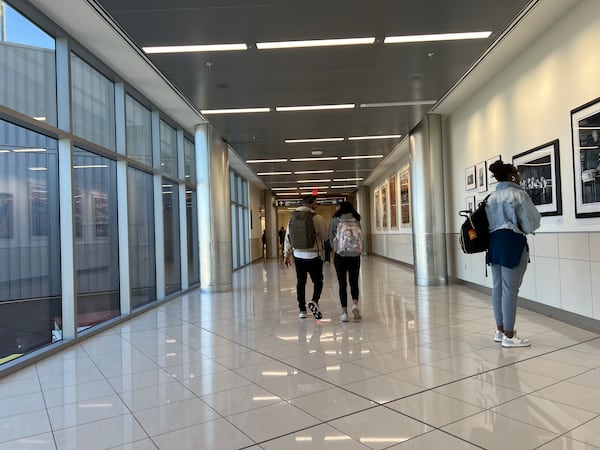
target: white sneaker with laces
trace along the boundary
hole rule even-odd
[[[496,330],[494,336],[494,342],[502,342],[503,334],[503,332],[499,330]]]
[[[340,317],[340,321],[343,322],[347,322],[349,321],[348,316],[348,314],[347,313],[343,313]]]
[[[511,339],[510,337],[509,339],[506,335],[503,336],[502,341],[502,347],[508,348],[521,347],[527,347],[531,345],[531,343],[529,339],[524,339],[517,337],[516,331]]]
[[[307,314],[306,311],[299,311],[299,319],[300,317],[302,319],[307,318]]]
[[[360,310],[356,304],[354,304],[351,309],[351,311],[353,315],[353,319],[354,321],[358,321],[361,320]]]

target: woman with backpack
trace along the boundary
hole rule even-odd
[[[494,342],[501,342],[503,347],[525,347],[531,345],[529,340],[518,337],[514,328],[517,305],[517,296],[529,259],[529,252],[526,235],[534,232],[540,225],[540,214],[527,193],[520,185],[521,179],[516,167],[499,160],[490,165],[489,169],[498,181],[495,192],[490,195],[485,208],[489,226],[489,246],[485,262],[490,265],[493,279],[492,302],[497,328],[494,337]]]
[[[342,311],[340,318],[341,322],[348,322],[348,309],[347,284],[349,284],[353,303],[351,311],[354,320],[358,321],[362,318],[358,307],[359,297],[359,291],[358,282],[363,242],[362,241],[362,231],[360,227],[360,215],[349,202],[340,202],[339,207],[332,217],[329,230],[329,239],[332,244],[332,249],[335,253],[334,262],[339,285],[339,294]]]

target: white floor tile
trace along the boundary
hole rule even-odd
[[[206,422],[218,419],[219,415],[200,399],[191,399],[134,412],[135,416],[145,430],[150,436],[154,436]]]
[[[323,421],[327,421],[343,415],[350,414],[376,406],[377,403],[366,399],[344,389],[337,388],[334,388],[290,400],[291,404],[314,416]]]
[[[56,448],[52,433],[45,433],[39,435],[31,436],[0,444],[0,450],[55,450]]]
[[[48,412],[44,410],[11,416],[0,419],[0,443],[11,441],[44,433],[51,431],[50,424],[48,420]]]
[[[364,450],[366,447],[355,440],[347,434],[339,431],[326,424],[311,427],[261,444],[261,447],[266,450],[294,449],[303,450],[309,449],[314,450]]]

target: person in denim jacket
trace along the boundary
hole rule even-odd
[[[518,292],[529,260],[529,253],[526,236],[540,227],[540,214],[527,193],[520,185],[520,175],[516,167],[498,160],[488,168],[498,181],[495,191],[489,196],[486,206],[486,214],[489,222],[490,240],[485,262],[491,266],[493,280],[492,301],[497,328],[494,338],[494,342],[501,342],[503,347],[525,347],[531,345],[529,340],[518,337],[514,328],[516,313]]]

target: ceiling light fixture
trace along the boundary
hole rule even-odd
[[[368,103],[360,104],[360,108],[384,107],[407,106],[433,105],[437,103],[437,100],[421,100],[419,101],[412,101],[392,102]]]
[[[365,178],[360,177],[356,177],[354,178],[342,178],[332,180],[335,182],[354,181],[361,181]]]
[[[289,160],[286,158],[282,158],[284,159],[260,159],[252,160],[248,160],[245,162],[249,164],[254,163],[273,163],[286,162]]]
[[[279,172],[257,172],[257,175],[262,176],[281,175],[290,175],[293,173],[289,171],[281,171]]]
[[[365,38],[350,38],[330,39],[308,40],[289,41],[269,42],[265,42],[255,43],[258,50],[270,49],[296,48],[311,47],[336,46],[359,45],[369,45],[375,43],[375,37],[369,37]]]
[[[314,192],[310,192],[306,191],[308,192],[300,192],[300,195],[314,195]],[[328,193],[327,191],[317,191],[316,195],[324,195]]]
[[[415,35],[393,36],[384,37],[384,44],[399,43],[431,42],[434,41],[462,40],[479,39],[486,39],[493,33],[490,31],[485,31],[483,32],[470,32],[450,33]]]
[[[325,110],[353,109],[357,105],[353,104],[330,104],[328,105],[315,105],[293,106],[278,106],[274,109],[279,112],[300,111]]]
[[[342,156],[341,158],[342,160],[361,159],[372,159],[383,158],[384,155],[380,155],[382,154],[378,155],[369,155],[349,156]]]
[[[12,152],[16,153],[20,153],[39,152],[44,152],[48,151],[46,149],[38,148],[22,148],[18,149],[13,149]]]
[[[299,188],[297,187],[274,187],[270,189],[274,191],[291,190],[296,190]]]
[[[207,52],[230,51],[236,51],[247,50],[248,48],[247,44],[243,43],[239,43],[235,44],[223,44],[201,45],[192,45],[170,46],[158,46],[142,47],[143,51],[147,54],[181,53],[198,52]]]
[[[335,171],[332,169],[328,170],[317,170],[299,171],[295,171],[294,173],[295,175],[306,174],[326,173],[332,173]]]
[[[337,142],[342,141],[345,139],[342,137],[332,137],[330,138],[317,138],[295,139],[285,139],[284,143],[302,143],[323,142]]]
[[[258,107],[256,108],[241,108],[221,109],[205,110],[201,110],[201,113],[206,115],[215,114],[229,114],[252,113],[257,113],[270,112],[271,110],[270,108],[262,107]]]
[[[352,185],[331,185],[330,188],[333,189],[338,189],[355,188],[359,186],[355,184],[354,184]]]
[[[297,183],[326,183],[331,182],[331,179],[315,179],[311,180],[298,180]]]
[[[101,168],[107,168],[108,166],[109,165],[101,164],[97,164],[93,165],[75,165],[74,164],[73,169],[82,169]]]
[[[399,138],[403,135],[397,134],[393,135],[381,135],[361,136],[356,136],[348,137],[348,141],[355,140],[367,140],[384,139],[388,139]]]
[[[337,157],[309,157],[305,158],[293,158],[289,160],[292,162],[303,162],[322,161],[327,161],[336,160],[339,158]]]
[[[294,191],[296,192],[276,192],[275,194],[278,196],[295,196],[300,195],[298,191]]]

